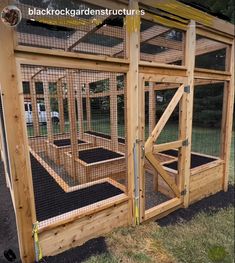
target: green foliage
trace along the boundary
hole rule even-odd
[[[206,0],[208,1],[202,0],[182,0],[182,2],[187,3],[195,3],[205,7],[209,10],[215,14],[218,13],[220,13],[226,16],[230,19],[230,22],[235,23],[235,11],[234,5],[235,5],[233,0],[223,0],[225,1],[219,0]]]
[[[223,262],[227,256],[228,256],[226,251],[224,247],[220,246],[213,246],[213,247],[209,249],[208,256],[212,261],[213,262]]]

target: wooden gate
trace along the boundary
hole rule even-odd
[[[187,112],[187,95],[190,91],[189,86],[185,85],[187,79],[179,78],[181,79],[175,78],[174,79],[177,88],[175,93],[158,122],[154,124],[144,145],[144,158],[142,158],[142,170],[140,173],[139,187],[140,205],[140,222],[148,220],[152,218],[160,218],[175,210],[183,205],[185,192],[185,152],[188,142],[186,135],[187,124],[185,123]],[[147,165],[151,167],[153,175],[161,178],[164,183],[170,190],[173,193],[170,199],[154,206],[148,209],[145,208],[145,173]],[[160,144],[157,143],[158,138],[177,105],[179,105],[179,125],[178,140]],[[173,150],[178,152],[178,155],[175,159],[177,163],[175,174],[169,171],[157,157],[157,154],[163,151]],[[149,82],[149,95],[151,92],[151,88],[154,92],[157,88],[154,84],[157,80],[151,78],[151,82]],[[145,83],[146,79],[142,78],[141,84],[143,91],[146,91]],[[150,111],[155,111],[149,106],[149,114],[156,114]],[[169,79],[164,79],[166,88],[169,89],[166,84]],[[142,121],[143,126],[145,121],[143,116]],[[142,100],[143,104],[143,111],[144,109],[144,100]],[[144,139],[144,131],[142,137]]]

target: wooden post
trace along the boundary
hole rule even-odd
[[[76,87],[77,95],[76,93],[77,105],[78,117],[79,133],[79,138],[83,138],[84,131],[83,124],[83,108],[82,91],[82,86],[81,77],[76,77]]]
[[[230,54],[230,60],[227,66],[228,69],[231,74],[230,81],[226,82],[224,86],[224,90],[223,111],[222,125],[221,134],[221,149],[220,158],[225,161],[224,166],[224,170],[223,187],[224,191],[228,190],[229,175],[229,171],[230,153],[231,149],[232,129],[233,118],[234,96],[234,40],[233,43],[231,47],[230,52],[227,52],[227,55]]]
[[[139,88],[138,101],[138,106],[139,104],[138,113],[138,139],[140,143],[139,148],[139,154],[138,158],[139,166],[139,195],[140,202],[139,200],[140,206],[140,222],[143,222],[145,218],[145,171],[144,167],[145,161],[144,150],[143,152],[145,141],[145,80],[143,76],[139,74],[139,85],[138,90]]]
[[[151,80],[149,83],[149,135],[151,134],[156,124],[156,98],[157,100],[155,89],[155,85]],[[158,182],[159,178],[158,176],[158,172],[154,170],[153,173],[153,188],[156,193],[158,190]]]
[[[181,99],[179,111],[180,111],[179,126],[179,134],[180,140],[185,140],[185,146],[182,147],[179,152],[178,170],[179,176],[179,188],[180,192],[184,191],[185,195],[182,195],[182,200],[186,209],[189,205],[189,195],[190,177],[191,155],[192,130],[193,103],[194,89],[194,72],[195,60],[196,38],[196,26],[195,21],[190,21],[186,34],[185,59],[187,70],[188,79],[187,83],[183,83],[190,89],[186,89]]]
[[[33,79],[34,78],[31,78],[29,83],[30,87],[30,93],[32,109],[32,116],[33,122],[34,136],[38,136],[40,135],[39,122],[38,110],[37,101],[36,92],[35,83]]]
[[[155,95],[154,84],[153,82],[149,82],[149,133],[150,135],[153,130],[156,124],[156,99]]]
[[[72,154],[71,161],[72,161],[71,166],[72,175],[75,180],[76,180],[76,173],[77,175],[75,159],[78,158],[78,145],[77,126],[76,116],[75,97],[75,89],[74,91],[75,83],[75,78],[74,73],[69,70],[66,70],[67,85],[68,95],[68,105],[69,115],[70,129],[71,149],[71,156]]]
[[[139,85],[138,74],[139,70],[138,68],[140,49],[139,45],[140,41],[140,15],[135,15],[126,17],[127,45],[127,53],[129,56],[129,69],[127,75],[127,133],[128,163],[128,196],[130,197],[129,208],[130,206],[129,215],[129,223],[133,224],[137,223],[135,217],[139,216],[139,208],[135,206],[139,204],[138,196],[135,200],[135,183],[134,179],[136,175],[134,171],[134,150],[135,144],[137,147],[136,155],[135,157],[138,163],[140,154],[139,131],[139,126],[138,128],[139,121],[138,117],[139,111],[139,107],[138,103],[139,99]],[[129,4],[129,8],[138,10],[138,2],[134,0],[130,0]],[[139,179],[140,167],[137,167],[137,179]]]
[[[112,145],[111,143],[112,150],[117,151],[118,151],[118,127],[117,104],[117,83],[116,74],[112,74],[112,75],[109,79],[110,97],[110,119],[111,133],[111,137]]]
[[[42,78],[43,82],[44,100],[45,108],[46,112],[47,130],[47,135],[49,142],[53,142],[53,128],[51,114],[50,96],[49,90],[49,86],[48,79],[46,77],[46,71],[45,71]]]
[[[90,131],[91,129],[91,112],[90,97],[90,90],[89,83],[86,83],[86,113],[87,125],[86,129]]]
[[[63,88],[62,79],[59,79],[57,82],[57,90],[58,100],[59,116],[60,128],[60,132],[63,134],[65,131],[65,125],[64,112],[63,95]]]
[[[0,20],[0,58],[0,83],[3,99],[3,103],[5,118],[5,125],[6,131],[10,165],[10,174],[12,183],[13,195],[13,202],[15,205],[15,210],[17,230],[19,245],[21,259],[23,263],[30,263],[35,261],[34,245],[32,235],[32,224],[36,222],[35,208],[32,178],[29,152],[28,147],[27,133],[23,105],[23,94],[22,81],[20,77],[20,66],[16,62],[14,55],[13,36],[13,30],[5,25]],[[8,3],[8,1],[4,0],[0,2],[0,12]]]

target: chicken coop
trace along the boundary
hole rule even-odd
[[[33,262],[45,256],[55,255],[122,226],[135,225],[153,219],[159,219],[180,208],[186,208],[191,204],[208,196],[228,189],[230,149],[231,144],[234,97],[234,25],[219,18],[174,0],[131,0],[109,1],[105,0],[59,1],[53,9],[93,9],[93,15],[62,16],[30,14],[29,10],[42,10],[46,8],[44,1],[29,5],[29,1],[20,0],[16,5],[23,15],[19,24],[12,28],[0,21],[0,114],[1,158],[4,164],[6,184],[11,194],[16,220],[20,253],[22,262]],[[99,14],[100,9],[134,11],[120,14],[103,15]],[[1,11],[12,2],[4,0],[0,4]]]

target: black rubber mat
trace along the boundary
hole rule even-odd
[[[79,159],[89,164],[101,161],[108,160],[120,157],[123,157],[124,155],[118,153],[101,147],[96,148],[79,151]]]
[[[72,145],[71,144],[71,140],[69,139],[56,139],[58,140],[54,140],[54,144],[59,147],[66,146]],[[82,144],[87,142],[80,140],[79,141],[78,139],[78,144]]]
[[[34,190],[36,207],[36,213],[38,221],[42,221],[62,214],[71,211],[106,199],[123,193],[120,189],[115,187],[107,182],[98,184],[82,189],[73,192],[67,193],[59,186],[51,176],[37,160],[31,155],[31,163],[32,169]]]
[[[107,134],[102,133],[93,131],[86,131],[85,133],[92,135],[93,135],[107,139],[109,139],[110,141],[111,137],[111,136]],[[119,137],[118,140],[119,143],[121,143],[125,144],[125,138]]]
[[[195,154],[191,154],[191,169],[197,167],[214,161],[218,159],[203,156]],[[168,164],[164,164],[164,166],[172,169],[177,170],[178,168],[178,162],[176,161],[173,162]]]

